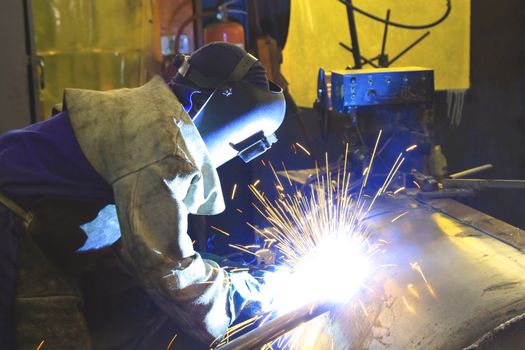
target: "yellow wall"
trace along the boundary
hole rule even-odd
[[[346,7],[337,0],[292,0],[290,27],[284,53],[283,72],[290,84],[290,90],[299,105],[311,107],[316,95],[318,69],[322,67],[328,70],[341,69],[354,64],[352,54],[339,46],[339,42],[350,44]],[[430,29],[431,35],[394,64],[394,66],[421,66],[435,69],[435,77],[436,89],[442,90],[455,89],[467,89],[469,85],[470,37],[470,0],[452,0],[452,13],[442,24]],[[410,24],[420,24],[432,22],[440,17],[446,9],[446,0],[392,0],[376,1],[354,0],[353,4],[380,17],[385,17],[387,8],[391,9],[390,20]],[[357,23],[361,54],[368,58],[376,57],[380,52],[384,25],[356,13],[355,17]],[[392,58],[426,31],[424,30],[409,30],[391,27],[389,30],[386,53]]]
[[[38,55],[44,58],[45,66],[45,88],[40,94],[43,117],[49,116],[51,106],[62,101],[63,88],[70,87],[103,90],[125,87],[133,87],[144,83],[147,78],[147,62],[149,58],[151,36],[149,27],[150,9],[149,0],[39,0],[32,2],[35,27],[35,37]]]

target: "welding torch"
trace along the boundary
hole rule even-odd
[[[525,189],[525,180],[493,179],[465,179],[464,177],[492,168],[491,163],[476,167],[450,175],[439,182],[434,177],[423,174],[417,171],[413,171],[409,174],[413,181],[420,190],[418,197],[429,198],[454,197],[463,196],[473,196],[475,190],[490,189]]]
[[[335,305],[330,302],[315,304],[307,304],[297,309],[277,317],[269,321],[255,329],[235,339],[230,342],[215,349],[216,350],[245,350],[258,349],[264,345],[273,341],[283,335],[293,330],[302,324],[311,320],[331,310]]]

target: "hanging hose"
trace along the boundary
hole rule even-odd
[[[191,16],[184,20],[178,29],[175,37],[174,50],[175,54],[179,54],[180,45],[179,40],[182,33],[188,24],[192,23],[197,20],[212,17],[219,15],[219,16],[224,15],[228,13],[237,13],[246,14],[246,11],[234,9],[229,9],[228,6],[235,3],[240,0],[232,0],[220,5],[219,5],[216,11],[205,11],[199,14],[195,14]],[[177,10],[183,6],[181,5]]]
[[[179,3],[177,7],[176,7],[171,11],[169,19],[167,23],[171,24],[169,25],[173,24],[174,21],[176,17],[185,6],[191,5],[192,1],[193,0],[185,0],[180,3]]]
[[[175,37],[174,50],[175,54],[181,53],[179,51],[180,47],[179,43],[180,37],[182,33],[187,26],[188,24],[192,23],[197,20],[215,16],[217,12],[213,11],[206,11],[199,14],[195,14],[191,16],[184,20],[178,29]]]
[[[344,0],[339,0],[339,1],[355,11],[373,20],[390,25],[396,27],[405,29],[418,30],[431,28],[441,23],[448,17],[451,12],[452,7],[451,4],[451,0],[447,0],[447,8],[444,14],[440,18],[433,22],[427,24],[417,25],[412,25],[395,22],[390,21],[374,15],[359,8],[351,4]]]

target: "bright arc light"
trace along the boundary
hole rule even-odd
[[[369,263],[362,241],[355,237],[338,237],[336,238],[328,238],[319,243],[311,253],[303,257],[300,262],[293,267],[283,266],[275,272],[266,273],[264,279],[264,288],[263,292],[267,291],[273,298],[264,308],[268,311],[273,311],[280,315],[310,303],[330,302],[339,303],[344,303],[348,301],[357,293],[369,274]]]
[[[404,160],[403,153],[399,154],[383,183],[372,196],[365,192],[382,132],[380,130],[366,172],[363,176],[360,188],[354,189],[351,174],[347,172],[349,144],[346,144],[344,161],[334,167],[329,165],[327,153],[325,156],[324,169],[320,170],[317,164],[314,172],[300,190],[296,187],[290,191],[284,187],[271,163],[267,162],[275,177],[279,198],[271,200],[256,187],[258,182],[249,186],[256,199],[254,207],[269,225],[263,229],[247,223],[264,241],[263,249],[276,252],[273,263],[267,266],[276,270],[264,273],[260,292],[254,299],[261,302],[262,324],[278,315],[282,315],[307,305],[314,307],[321,304],[343,304],[349,302],[366,284],[378,267],[371,259],[388,242],[381,239],[373,241],[367,223],[370,211],[377,199],[388,190]],[[299,349],[299,338],[305,335],[299,328],[266,345],[264,349],[272,349],[273,344],[277,344],[280,349],[284,342],[286,349]],[[284,172],[291,187],[292,182],[283,162]],[[363,310],[366,315],[366,307],[359,301]],[[314,336],[309,330],[308,338]]]
[[[346,145],[344,161],[335,168],[330,167],[326,153],[324,168],[321,172],[316,163],[314,180],[300,191],[296,189],[291,193],[286,192],[273,166],[269,163],[278,185],[279,199],[271,200],[253,186],[249,187],[259,203],[253,205],[271,226],[262,230],[251,226],[265,241],[272,240],[276,242],[273,246],[281,256],[276,259],[276,271],[265,273],[262,289],[263,297],[268,296],[263,304],[263,311],[281,314],[312,303],[344,303],[350,300],[362,287],[372,270],[369,258],[376,252],[380,245],[369,241],[369,233],[366,219],[377,198],[387,190],[404,160],[402,152],[397,158],[382,185],[372,197],[364,192],[372,169],[381,134],[380,130],[366,172],[363,176],[359,190],[351,191],[351,174],[347,172],[349,145]],[[333,174],[331,169],[337,169]]]

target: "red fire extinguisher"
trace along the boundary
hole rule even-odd
[[[231,43],[239,46],[243,48],[245,47],[245,34],[244,27],[240,23],[233,21],[228,18],[228,13],[239,13],[246,14],[246,11],[235,9],[229,9],[228,6],[238,1],[239,0],[233,0],[218,6],[216,15],[217,21],[211,23],[204,27],[204,44],[216,41],[221,41]]]

